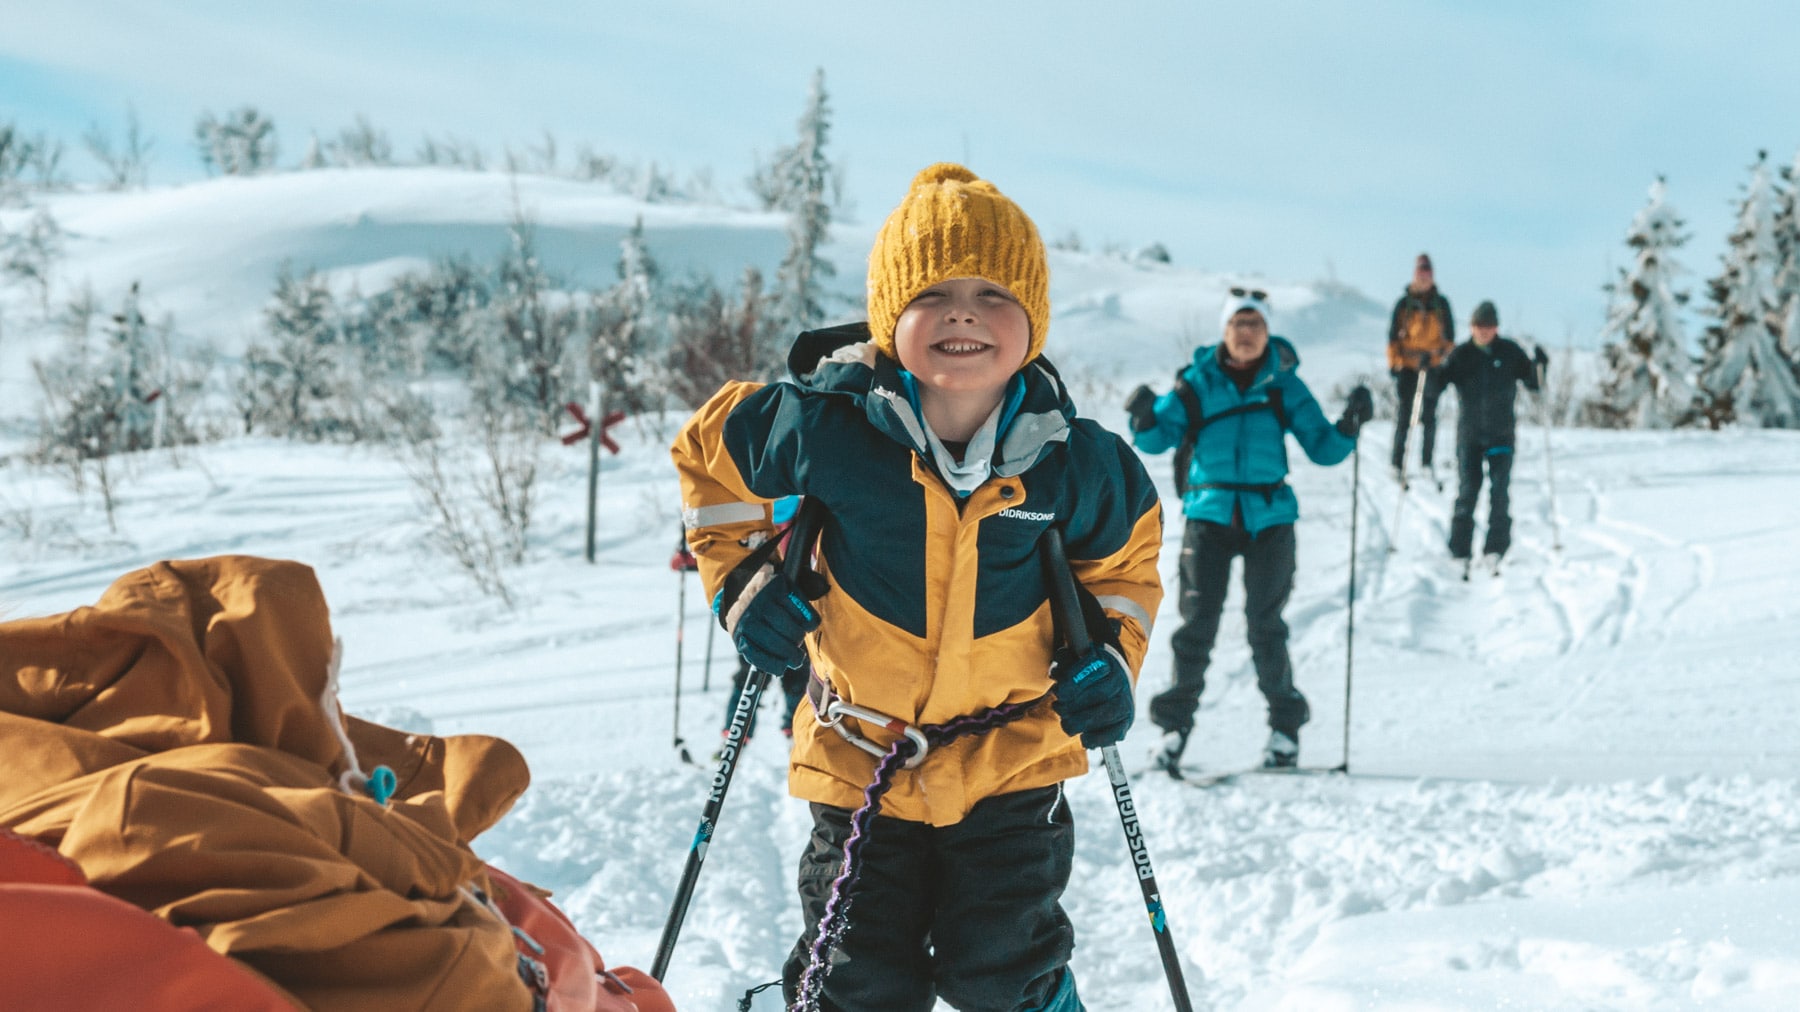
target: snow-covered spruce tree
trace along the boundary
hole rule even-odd
[[[1800,426],[1800,379],[1792,362],[1780,352],[1774,275],[1780,261],[1774,227],[1779,197],[1766,164],[1766,152],[1759,152],[1733,232],[1729,236],[1722,274],[1708,282],[1711,312],[1718,321],[1704,333],[1698,384],[1701,395],[1700,415],[1713,429],[1735,422],[1754,426],[1786,428]]]
[[[1620,269],[1618,279],[1605,287],[1613,299],[1603,336],[1606,374],[1596,395],[1585,403],[1584,417],[1596,425],[1619,428],[1667,428],[1692,415],[1695,400],[1691,358],[1679,312],[1688,295],[1674,289],[1674,280],[1681,272],[1674,252],[1690,238],[1678,213],[1666,203],[1666,182],[1661,176],[1650,186],[1648,204],[1637,213],[1625,238],[1635,257],[1632,267]]]
[[[1776,218],[1776,238],[1780,264],[1776,271],[1775,286],[1779,307],[1779,325],[1782,352],[1800,368],[1800,152],[1797,152],[1793,163],[1781,170],[1785,184]]]
[[[279,275],[272,301],[265,311],[266,338],[250,345],[245,354],[243,371],[236,384],[236,401],[246,432],[261,430],[274,436],[312,441],[331,440],[354,441],[369,433],[355,386],[361,363],[340,332],[336,302],[323,278],[311,271],[297,275],[285,264]]]
[[[109,524],[114,521],[116,476],[107,461],[118,454],[152,449],[160,442],[164,409],[163,362],[153,333],[142,312],[139,285],[134,281],[118,310],[107,322],[97,348],[90,333],[94,310],[93,294],[85,292],[72,301],[65,322],[65,346],[59,354],[33,365],[42,394],[43,417],[35,456],[40,462],[69,468],[77,489],[83,488],[89,463],[93,463]]]
[[[489,310],[493,338],[498,341],[499,355],[474,357],[473,363],[482,375],[472,377],[472,383],[495,382],[514,401],[527,407],[541,432],[554,431],[569,393],[569,360],[581,327],[580,314],[568,293],[560,290],[541,262],[537,248],[535,223],[516,206],[508,229],[509,247],[500,262],[495,290]],[[485,375],[496,368],[503,371],[498,377]]]
[[[358,114],[353,124],[340,130],[338,138],[324,147],[320,154],[323,160],[337,167],[383,166],[393,165],[392,145],[386,132],[375,127],[364,114]]]
[[[588,318],[588,373],[604,385],[607,409],[621,409],[634,416],[661,408],[669,381],[657,364],[667,344],[667,309],[661,271],[647,245],[641,217],[621,240],[616,285],[594,298]]]
[[[788,230],[789,248],[777,274],[774,319],[779,330],[790,335],[816,327],[824,321],[823,288],[825,280],[835,275],[835,267],[817,253],[826,238],[832,214],[828,197],[833,172],[824,152],[829,133],[830,117],[823,68],[815,71],[807,105],[798,123],[798,141],[787,157],[779,160],[779,191],[790,214]]]
[[[194,140],[202,161],[209,171],[228,175],[249,174],[268,170],[274,167],[278,154],[277,136],[273,122],[251,106],[244,106],[225,113],[224,118],[215,118],[210,111],[203,113],[196,123]]]

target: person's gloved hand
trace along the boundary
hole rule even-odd
[[[1372,395],[1366,386],[1358,384],[1350,393],[1343,414],[1334,425],[1340,434],[1353,439],[1357,437],[1361,426],[1372,418],[1374,413]]]
[[[1157,423],[1154,411],[1155,395],[1148,386],[1140,384],[1127,399],[1125,407],[1130,417],[1130,425],[1133,432],[1143,432],[1156,427]]]
[[[770,567],[764,567],[740,591],[724,622],[741,657],[758,670],[777,676],[787,669],[800,667],[808,661],[803,640],[807,633],[819,627],[819,613],[784,576]]]
[[[1533,358],[1536,365],[1540,370],[1546,370],[1549,363],[1549,357],[1541,345],[1534,350]]]
[[[1084,654],[1077,654],[1066,646],[1056,651],[1050,671],[1055,693],[1052,706],[1065,733],[1079,737],[1084,748],[1099,748],[1122,741],[1134,718],[1134,707],[1129,669],[1123,657],[1111,645],[1095,644]]]

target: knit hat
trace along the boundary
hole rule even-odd
[[[1240,311],[1248,309],[1260,314],[1266,326],[1273,331],[1273,321],[1266,294],[1258,290],[1234,289],[1227,292],[1221,314],[1220,323],[1222,331],[1228,327],[1231,319]]]
[[[1470,318],[1471,326],[1498,326],[1498,316],[1497,309],[1491,301],[1483,301],[1475,309]]]
[[[1433,270],[1432,262],[1427,253],[1422,253],[1417,256],[1415,263],[1415,270],[1421,269],[1426,270]]]
[[[938,162],[917,173],[907,194],[879,230],[870,253],[867,286],[867,306],[870,330],[877,349],[896,358],[894,331],[899,315],[913,299],[930,286],[955,278],[978,277],[1004,285],[1023,306],[1031,326],[1026,361],[1035,359],[1043,348],[1050,320],[1046,250],[1033,221],[1011,200],[962,165]]]

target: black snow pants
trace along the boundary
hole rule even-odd
[[[1311,716],[1307,702],[1295,686],[1287,644],[1288,628],[1281,615],[1293,588],[1296,566],[1295,532],[1291,523],[1266,528],[1253,537],[1245,528],[1189,519],[1186,525],[1179,569],[1179,611],[1184,624],[1173,634],[1174,676],[1172,687],[1151,699],[1150,714],[1162,730],[1191,731],[1227,594],[1233,558],[1242,555],[1249,643],[1260,689],[1268,703],[1270,728],[1294,737]]]
[[[1429,374],[1415,369],[1403,369],[1396,372],[1397,418],[1392,448],[1392,466],[1397,469],[1403,469],[1413,406],[1418,385],[1422,380],[1427,380],[1421,410],[1421,462],[1428,470],[1433,460],[1436,432],[1436,411],[1441,388],[1433,390],[1434,385],[1428,381]]]
[[[1073,948],[1073,928],[1059,903],[1072,869],[1073,819],[1059,785],[985,798],[956,825],[936,827],[877,815],[868,833],[849,913],[849,925],[825,979],[821,1009],[830,1012],[930,1012],[938,998],[964,1012],[1015,1012],[1044,1008],[1057,993]],[[798,880],[805,930],[784,967],[783,991],[792,1005],[850,832],[850,810],[812,803],[814,829],[800,864]]]
[[[1469,559],[1471,554],[1475,522],[1474,514],[1484,476],[1483,468],[1490,483],[1488,524],[1483,553],[1504,556],[1510,545],[1509,483],[1514,451],[1510,446],[1487,447],[1459,440],[1458,451],[1459,488],[1451,523],[1448,545],[1452,558]]]

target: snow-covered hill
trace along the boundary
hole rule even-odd
[[[1348,751],[1351,776],[1239,780],[1204,789],[1140,776],[1137,802],[1196,1007],[1208,1009],[1787,1009],[1800,993],[1800,703],[1796,435],[1788,432],[1618,433],[1523,428],[1514,483],[1515,549],[1501,575],[1462,582],[1443,557],[1449,495],[1422,490],[1404,503],[1385,473],[1385,426],[1373,425],[1361,451],[1361,477],[1295,460],[1301,573],[1287,612],[1300,685],[1314,705],[1303,758],[1332,766]],[[345,644],[344,701],[353,711],[403,727],[502,734],[524,750],[537,780],[516,811],[477,842],[486,857],[551,889],[611,961],[648,967],[711,774],[678,761],[675,738],[703,759],[723,723],[731,661],[693,582],[666,565],[679,526],[668,417],[628,425],[622,454],[604,459],[598,563],[582,561],[584,453],[553,447],[530,562],[510,575],[521,604],[507,612],[425,546],[424,520],[401,468],[379,451],[244,440],[131,460],[114,534],[91,497],[16,461],[0,470],[0,616],[47,614],[91,601],[115,575],[160,558],[243,552],[301,559],[317,569]],[[308,249],[334,270],[423,261],[462,242],[497,244],[509,207],[505,182],[410,170],[222,181],[154,194],[62,197],[54,207],[76,237],[64,271],[115,286],[138,274],[181,320],[224,332],[251,323],[278,263]],[[684,1011],[730,1010],[745,987],[773,978],[799,924],[790,879],[808,825],[803,805],[785,796],[783,740],[766,728],[747,750],[667,981]],[[1166,378],[1186,352],[1181,338],[1214,329],[1221,275],[1057,253],[1052,348],[1078,392]],[[1095,773],[1069,787],[1080,835],[1067,905],[1079,935],[1074,965],[1090,1009],[1131,1012],[1171,1007],[1104,777]],[[604,277],[621,231],[642,211],[658,257],[736,271],[744,254],[780,257],[781,223],[765,216],[635,206],[560,181],[519,181],[523,199]],[[1375,368],[1385,307],[1330,286],[1271,285],[1321,391],[1337,376]],[[1261,746],[1261,711],[1234,593],[1190,756],[1217,769],[1246,764]],[[17,364],[42,333],[17,286],[4,292],[5,416],[29,413]],[[1174,595],[1157,624],[1143,685],[1166,682]],[[1345,698],[1353,500],[1356,585],[1353,685]],[[843,230],[839,260],[853,287],[865,233]],[[1140,763],[1154,734],[1142,717],[1123,750]],[[1181,529],[1169,523],[1162,566],[1172,587]]]

